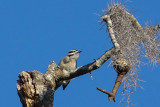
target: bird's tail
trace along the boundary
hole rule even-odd
[[[66,82],[68,83],[63,84],[63,90],[65,90],[65,89],[70,82]]]

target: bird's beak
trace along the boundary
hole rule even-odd
[[[79,53],[83,52],[81,51],[77,52]]]

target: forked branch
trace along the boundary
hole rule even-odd
[[[115,82],[114,89],[113,87],[112,92],[109,92],[100,88],[97,88],[98,90],[108,95],[109,102],[110,101],[114,100],[113,101],[115,102],[116,101],[115,97],[121,83],[123,78],[129,71],[131,67],[131,65],[127,59],[125,59],[124,55],[121,53],[120,53],[117,55],[117,59],[114,60],[113,64],[115,71],[116,69],[118,76],[117,74],[117,78]]]

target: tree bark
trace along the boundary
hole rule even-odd
[[[55,82],[54,84],[50,84],[52,83],[46,79],[44,75],[37,71],[22,71],[19,75],[19,80],[17,82],[17,88],[18,94],[20,98],[21,102],[23,106],[24,107],[53,107],[53,103],[54,97],[53,99],[54,94]]]

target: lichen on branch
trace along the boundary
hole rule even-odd
[[[125,8],[125,6],[117,2],[115,2],[113,1],[108,7],[108,9],[104,11],[104,15],[102,17],[104,22],[106,22],[107,18],[107,17],[104,16],[110,16],[110,17],[112,24],[112,29],[114,33],[115,37],[116,40],[120,47],[120,51],[124,54],[124,56],[129,62],[132,66],[132,67],[129,73],[128,72],[123,80],[124,90],[128,91],[129,93],[128,89],[132,90],[138,86],[138,81],[139,79],[137,73],[138,75],[138,69],[141,65],[142,60],[144,57],[148,59],[149,60],[148,62],[151,62],[156,63],[160,61],[160,35],[159,37],[160,32],[159,31],[160,25],[152,26],[147,25],[144,27],[142,27],[138,21],[131,13],[132,12],[128,10],[130,9]],[[117,58],[117,54],[116,54],[112,56],[112,63]],[[110,31],[108,27],[109,26],[107,22],[107,31],[108,29],[109,33],[110,35]],[[142,62],[145,63],[147,63],[146,62]]]

